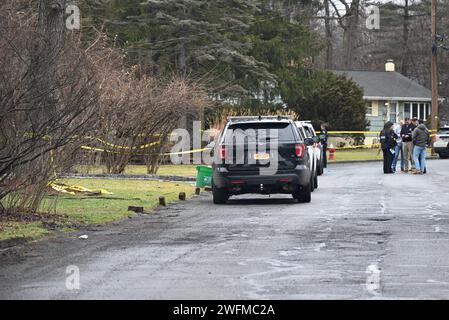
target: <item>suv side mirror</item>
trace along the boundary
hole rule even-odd
[[[304,140],[304,144],[307,146],[313,146],[314,142],[315,143],[313,139],[314,138],[307,138]]]
[[[320,142],[320,138],[318,136],[314,136],[313,139],[314,143],[319,143]]]

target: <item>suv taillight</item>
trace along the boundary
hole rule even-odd
[[[221,160],[225,160],[226,158],[226,147],[224,145],[220,145],[219,150],[220,158]]]
[[[303,158],[304,156],[305,149],[305,145],[303,144],[295,144],[295,153],[296,157],[298,157]]]

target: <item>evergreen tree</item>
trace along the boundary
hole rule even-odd
[[[147,64],[155,74],[164,75],[175,72],[196,79],[206,79],[211,90],[217,97],[223,99],[232,98],[240,102],[252,95],[254,84],[275,81],[274,75],[267,70],[267,66],[250,55],[252,47],[251,39],[248,35],[248,31],[255,18],[255,14],[258,9],[256,1],[240,0],[217,0],[213,1],[195,0],[168,0],[143,2],[136,0],[116,0],[109,3],[105,14],[111,18],[108,24],[108,32],[117,36],[117,40],[124,44],[128,44],[131,58]]]

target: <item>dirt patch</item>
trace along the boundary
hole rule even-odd
[[[0,249],[4,249],[16,246],[25,244],[32,240],[32,239],[24,237],[17,237],[19,238],[14,238],[3,240],[0,241]]]
[[[27,211],[23,211],[17,212],[19,211],[8,212],[2,211],[4,212],[0,212],[0,222],[22,222],[26,223],[39,221],[51,223],[52,222],[59,222],[67,219],[66,215],[54,214],[42,213]],[[0,225],[0,232],[1,230],[1,223]]]

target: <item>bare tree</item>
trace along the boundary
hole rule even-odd
[[[49,6],[39,6],[38,14],[33,13],[36,8],[33,3],[24,4],[20,1],[9,0],[0,4],[0,134],[2,142],[0,146],[0,199],[8,198],[11,207],[27,208],[36,210],[48,182],[53,179],[57,170],[63,164],[62,159],[68,159],[65,152],[70,153],[77,144],[75,138],[84,134],[90,126],[97,98],[95,76],[85,53],[78,40],[66,37],[61,28],[52,28],[56,20],[60,22],[61,12],[43,11]],[[49,24],[43,24],[39,17],[46,17]],[[55,41],[54,36],[61,40]]]
[[[350,1],[344,0],[328,0],[334,10],[334,13],[337,19],[339,25],[343,30],[343,67],[346,69],[350,69],[353,65],[355,54],[355,50],[357,45],[357,41],[359,32],[359,19],[361,11],[360,8],[360,0],[354,0]],[[343,5],[343,8],[340,6]]]
[[[331,15],[330,6],[330,0],[324,0],[323,5],[324,3],[324,10],[325,14],[324,16],[325,30],[326,48],[325,67],[329,69],[333,68],[334,63],[333,62],[333,39]]]
[[[94,150],[103,150],[103,159],[108,173],[123,173],[130,160],[134,157],[138,156],[146,160],[149,173],[153,173],[158,167],[160,155],[166,147],[167,139],[171,131],[178,127],[181,117],[190,112],[199,112],[207,103],[207,97],[205,91],[198,85],[194,83],[189,83],[183,78],[173,77],[167,81],[161,81],[147,74],[138,66],[128,67],[125,62],[122,51],[115,49],[106,49],[97,54],[95,59],[97,77],[101,83],[101,93],[98,108],[99,117],[101,120],[93,134]]]

